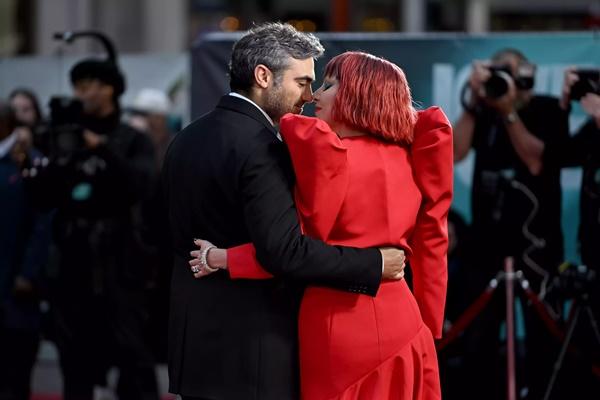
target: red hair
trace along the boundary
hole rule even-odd
[[[417,112],[413,106],[411,94],[404,72],[396,65],[384,59],[362,52],[345,52],[335,57],[328,62],[325,69],[325,76],[338,79],[339,84],[338,91],[332,109],[332,119],[356,129],[366,131],[375,136],[404,145],[409,145],[413,139],[413,128],[417,119]]]

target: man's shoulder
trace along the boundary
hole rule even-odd
[[[276,140],[275,134],[267,128],[264,124],[245,114],[227,109],[218,107],[210,112],[201,116],[193,121],[182,130],[179,135],[186,136],[195,136],[202,135],[204,139],[209,140],[215,139],[224,140],[231,144],[237,144],[246,146],[252,143],[257,143],[267,144]]]

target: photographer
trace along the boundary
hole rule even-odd
[[[600,272],[600,252],[597,247],[600,242],[600,88],[600,71],[596,71],[588,77],[586,73],[581,74],[574,68],[568,68],[565,73],[561,106],[568,111],[572,100],[578,100],[583,110],[589,117],[587,121],[565,145],[557,148],[556,152],[562,155],[565,166],[582,166],[583,172],[580,200],[580,218],[579,237],[582,262],[590,269]]]
[[[578,395],[582,398],[587,398],[583,394],[586,390],[590,393],[597,393],[600,388],[600,372],[590,373],[589,365],[600,363],[600,339],[598,331],[598,322],[600,318],[600,283],[597,276],[600,271],[600,252],[598,248],[600,241],[600,70],[585,70],[568,68],[565,73],[561,106],[568,111],[573,101],[579,101],[582,110],[587,114],[588,118],[581,128],[564,144],[554,149],[561,158],[565,166],[582,166],[582,176],[580,198],[579,249],[583,266],[578,267],[572,266],[560,275],[565,289],[572,289],[566,294],[575,299],[575,306],[588,306],[589,313],[583,312],[578,322],[572,342],[581,349],[585,349],[577,359],[567,360],[567,365],[563,368],[571,382],[577,378]]]
[[[71,115],[76,122],[61,125],[52,120],[50,163],[37,179],[46,189],[42,199],[57,209],[54,226],[54,236],[58,258],[51,300],[55,324],[55,338],[59,352],[64,381],[64,400],[93,399],[94,386],[106,386],[106,373],[112,365],[119,368],[118,396],[122,399],[158,399],[153,360],[144,339],[144,328],[147,321],[145,291],[149,271],[143,263],[136,262],[140,247],[138,228],[139,205],[150,194],[156,173],[153,146],[147,136],[120,122],[121,113],[118,99],[125,90],[124,78],[113,60],[90,60],[80,61],[69,72],[75,96],[82,104],[82,116]],[[70,107],[65,110],[53,110],[53,118],[60,113],[69,118]],[[64,143],[76,142],[79,138],[82,145],[65,148]]]
[[[514,256],[516,270],[523,270],[533,289],[543,297],[550,275],[563,260],[563,239],[560,220],[561,208],[560,168],[558,162],[547,155],[545,148],[568,137],[568,113],[559,106],[558,99],[533,94],[535,67],[516,49],[505,49],[496,53],[489,63],[475,63],[463,99],[464,110],[454,127],[455,163],[465,158],[471,148],[475,150],[475,163],[471,195],[472,223],[476,263],[480,288],[484,289],[488,281],[503,268],[503,259],[508,256]],[[530,389],[532,398],[537,397],[549,375],[549,365],[544,365],[544,344],[542,339],[546,334],[531,310],[526,310],[526,360],[536,363],[527,368],[532,374],[521,390]],[[503,308],[497,307],[495,315],[487,315],[480,318],[481,329],[473,328],[472,355],[474,359],[474,373],[481,371],[481,364],[477,367],[478,362],[488,363],[498,356],[497,349],[499,320],[504,313]],[[485,376],[502,375],[502,358],[498,358],[498,374],[490,373]],[[479,379],[481,391],[486,389],[485,379]]]

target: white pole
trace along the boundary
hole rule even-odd
[[[468,0],[466,10],[466,29],[468,33],[484,33],[489,31],[490,27],[490,9],[489,0]]]

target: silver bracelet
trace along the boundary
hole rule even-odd
[[[203,267],[208,271],[212,273],[212,272],[216,272],[219,268],[214,268],[208,265],[207,258],[208,253],[211,249],[216,248],[218,248],[214,245],[208,245],[202,252],[200,256],[200,262]]]

